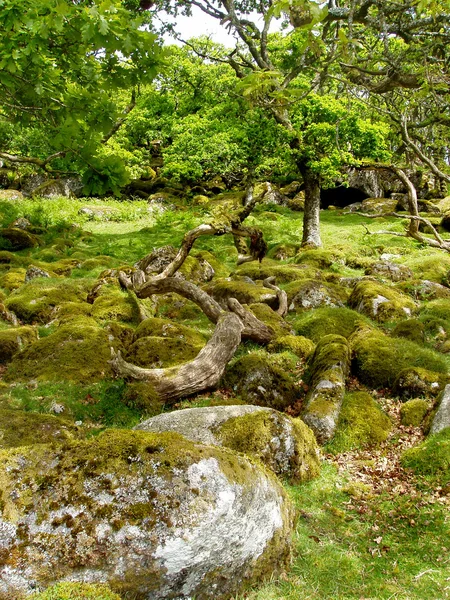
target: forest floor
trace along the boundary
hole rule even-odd
[[[445,482],[440,485],[405,469],[400,462],[405,450],[420,443],[425,438],[421,428],[401,425],[400,419],[401,401],[388,390],[368,389],[354,378],[349,381],[350,391],[367,390],[392,420],[393,428],[387,440],[374,447],[357,448],[337,453],[331,446],[323,448],[323,467],[320,477],[300,486],[287,488],[298,510],[294,555],[291,568],[279,578],[241,596],[249,600],[299,600],[306,599],[355,600],[423,599],[434,600],[450,598],[450,486]],[[149,214],[146,201],[131,202],[84,200],[61,200],[0,202],[0,225],[6,226],[18,217],[26,217],[43,231],[43,244],[31,250],[17,252],[17,265],[0,265],[0,276],[23,273],[27,261],[58,261],[78,257],[82,264],[68,276],[71,281],[94,281],[104,269],[133,264],[153,249],[169,244],[178,247],[185,232],[209,218],[203,207],[188,207],[159,215]],[[55,413],[62,405],[65,417],[83,424],[94,432],[110,427],[131,427],[145,416],[135,407],[123,404],[122,398],[126,385],[122,380],[107,379],[84,383],[62,380],[7,381],[6,366],[0,364],[0,408],[16,408],[31,412]],[[331,275],[350,277],[363,275],[364,267],[383,253],[399,254],[401,263],[417,270],[420,278],[443,283],[450,271],[450,256],[400,237],[366,235],[364,217],[337,211],[322,211],[322,233],[325,250],[338,258],[327,267]],[[279,207],[259,207],[247,221],[262,228],[270,249],[278,245],[299,245],[302,214]],[[225,237],[199,239],[194,248],[209,251],[229,272],[233,272],[236,253],[232,239]],[[176,407],[201,406],[229,399],[227,390],[218,391],[178,403]],[[401,233],[405,226],[401,220],[372,219],[368,226],[373,231],[380,229]],[[59,324],[33,322],[41,338],[53,335]],[[213,328],[208,322],[200,319],[195,322],[184,321],[207,335]],[[99,211],[93,216],[80,215],[79,209],[85,205]],[[15,292],[4,285],[0,291],[0,302]],[[254,349],[247,343],[239,348],[237,357]],[[450,365],[449,353],[439,355]],[[297,376],[301,377],[305,365],[300,364]],[[387,324],[384,331],[389,332],[393,325]],[[0,330],[8,327],[0,321]]]

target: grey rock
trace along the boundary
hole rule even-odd
[[[372,264],[365,272],[366,275],[370,275],[388,279],[395,282],[404,281],[413,277],[412,271],[404,265],[400,265],[386,261]]]
[[[450,384],[447,384],[444,389],[439,399],[437,411],[433,419],[432,423],[429,434],[435,434],[441,431],[446,428],[450,428]]]
[[[33,265],[30,265],[27,270],[25,276],[25,282],[28,282],[35,278],[41,277],[50,278],[50,274],[46,271],[40,268]]]

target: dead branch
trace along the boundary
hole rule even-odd
[[[275,285],[275,277],[273,276],[265,279],[263,282],[264,287],[276,291],[277,297],[279,304],[279,306],[276,312],[283,317],[287,315],[288,309],[288,300],[287,293],[279,288],[279,287]]]

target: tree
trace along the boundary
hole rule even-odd
[[[49,171],[53,168],[66,170],[75,168],[85,172],[85,181],[95,192],[102,179],[109,180],[113,187],[123,185],[126,174],[118,161],[111,156],[102,156],[98,148],[112,136],[120,125],[122,117],[134,107],[137,85],[154,77],[161,58],[155,35],[148,31],[149,13],[140,10],[136,3],[117,0],[83,0],[75,2],[70,0],[3,0],[0,4],[0,26],[4,34],[0,42],[0,87],[2,94],[0,105],[0,157],[9,163],[26,164]],[[123,97],[117,102],[118,91],[130,90],[127,102]]]

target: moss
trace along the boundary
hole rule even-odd
[[[385,441],[388,437],[392,429],[392,424],[389,418],[382,410],[373,398],[367,392],[355,392],[357,393],[346,394],[343,402],[335,435],[332,441],[327,447],[330,451],[338,453],[360,448],[365,448],[379,444]]]
[[[410,267],[415,275],[419,279],[433,281],[439,283],[445,283],[447,279],[447,275],[450,268],[450,257],[444,253],[437,251],[435,252],[437,253],[430,256],[422,256],[421,253],[412,255],[409,259],[405,259],[405,264]]]
[[[313,308],[317,308],[321,306],[340,307],[346,302],[349,294],[347,290],[341,285],[334,284],[330,282],[323,282],[316,279],[304,279],[306,280],[289,283],[285,288],[288,298],[289,309],[299,308],[304,309]]]
[[[408,319],[408,320],[401,322],[396,325],[392,331],[392,335],[396,337],[400,337],[408,339],[421,345],[425,340],[425,328],[422,322],[416,319]]]
[[[285,260],[294,257],[297,253],[300,247],[299,245],[287,244],[277,244],[270,248],[267,253],[267,257],[272,259],[279,260]]]
[[[272,352],[279,352],[287,349],[300,358],[306,359],[315,351],[315,344],[309,339],[303,336],[287,335],[283,335],[275,338],[268,346],[268,350]]]
[[[147,417],[151,417],[159,414],[163,412],[164,406],[155,390],[149,383],[143,382],[128,383],[122,399],[125,405],[133,409],[136,409],[143,413]]]
[[[215,277],[227,277],[229,273],[229,269],[221,262],[217,259],[215,255],[210,252],[206,250],[200,250],[192,253],[193,257],[200,261],[207,261],[213,268],[215,273]]]
[[[400,412],[400,416],[402,425],[406,426],[410,426],[419,427],[423,421],[430,408],[429,403],[423,399],[415,398],[404,403],[401,408]]]
[[[247,263],[240,266],[235,270],[235,276],[247,276],[254,280],[263,280],[269,277],[275,277],[277,283],[286,283],[314,278],[320,275],[315,268],[304,265],[269,265],[265,259],[262,264],[251,263]]]
[[[169,337],[147,336],[145,337],[139,337],[128,349],[127,356],[127,360],[138,366],[150,368],[163,368],[187,362],[194,359],[202,349],[203,345],[194,346],[185,340]]]
[[[428,302],[421,308],[418,319],[424,326],[426,334],[432,337],[442,336],[442,334],[446,335],[450,334],[450,299],[440,299]]]
[[[313,385],[318,380],[329,378],[332,382],[336,376],[332,374],[337,364],[342,371],[344,378],[348,372],[350,360],[350,353],[349,346],[346,339],[342,336],[334,334],[330,334],[325,336],[320,340],[310,361],[307,373],[305,373],[305,379]],[[339,379],[342,376],[338,375]]]
[[[293,382],[283,369],[276,365],[276,355],[263,354],[254,352],[238,359],[226,372],[224,381],[226,385],[230,386],[236,394],[242,398],[246,403],[259,405],[281,410],[294,403],[297,399],[297,391]]]
[[[39,243],[38,237],[20,228],[11,227],[0,229],[0,248],[3,249],[16,251],[24,249],[36,247]]]
[[[233,281],[226,279],[218,279],[205,286],[204,290],[216,299],[219,303],[225,307],[229,298],[236,298],[241,304],[264,303],[268,304],[273,307],[278,307],[278,300],[274,291],[265,288],[261,285],[257,285],[241,281]]]
[[[136,302],[132,297],[130,293],[122,291],[114,286],[105,286],[102,290],[102,294],[96,298],[92,306],[92,316],[99,321],[116,320],[126,322],[137,322],[139,317],[138,314],[138,308]]]
[[[419,367],[440,373],[447,373],[448,368],[444,358],[436,352],[425,348],[413,342],[402,338],[392,338],[377,330],[361,328],[351,336],[350,341],[354,356],[352,363],[352,371],[364,384],[377,388],[391,387],[401,371],[411,367]]]
[[[343,253],[337,251],[333,251],[321,249],[316,249],[312,250],[300,250],[295,259],[295,262],[301,264],[308,264],[314,266],[319,269],[325,269],[329,267],[334,263],[338,261],[343,261],[344,257]]]
[[[317,342],[331,331],[346,338],[347,338],[361,325],[370,323],[368,319],[355,311],[347,308],[321,307],[301,314],[295,317],[292,321],[293,326],[296,333]]]
[[[447,373],[443,373],[433,372],[423,368],[417,367],[409,367],[400,371],[394,383],[394,392],[403,398],[408,398],[420,396],[437,396],[438,394],[449,381],[450,377]]]
[[[92,584],[68,582],[55,584],[43,592],[29,596],[27,600],[121,600],[120,596],[111,591],[109,587],[103,584]]]
[[[413,448],[408,449],[402,456],[401,461],[403,466],[412,470],[416,475],[425,477],[430,483],[449,486],[450,482],[450,428],[447,428],[436,434],[429,436],[423,443]]]
[[[26,322],[38,321],[44,323],[51,319],[55,308],[66,302],[81,302],[86,300],[87,293],[92,284],[92,280],[87,280],[49,279],[46,278],[33,280],[23,286],[9,296],[6,302],[7,309],[14,311],[18,317]]]
[[[92,316],[92,305],[85,302],[62,302],[59,306],[55,308],[54,313],[59,322],[60,323],[65,324],[77,319],[81,317],[85,317],[87,319]]]
[[[6,375],[6,381],[12,381],[34,379],[45,381],[53,381],[62,380],[77,381],[81,383],[94,381],[110,376],[112,372],[109,363],[111,356],[110,346],[112,345],[105,330],[93,326],[82,319],[59,327],[54,333],[36,342],[15,355],[8,368]]]
[[[26,412],[19,410],[0,408],[0,448],[9,448],[54,442],[62,442],[79,437],[78,429],[74,425],[68,421],[55,416]]]
[[[283,437],[283,424],[277,414],[267,411],[260,411],[229,419],[224,422],[214,433],[224,446],[260,460],[276,473],[282,475],[280,468],[276,466],[277,456],[284,451],[285,441]],[[289,466],[285,469],[291,483],[299,483],[310,480],[319,475],[320,469],[317,444],[313,432],[299,419],[290,419],[295,448],[292,455],[287,456]],[[284,415],[281,419],[288,419]]]
[[[22,327],[16,327],[0,331],[0,363],[8,361],[19,351],[24,347],[36,341],[38,336],[35,328],[28,326],[24,326]]]
[[[26,269],[20,268],[13,268],[0,277],[0,286],[9,291],[12,291],[18,289],[25,284],[25,279]]]
[[[268,326],[274,331],[276,336],[282,336],[293,333],[289,325],[282,317],[266,304],[262,303],[251,303],[248,307],[256,317]]]
[[[205,344],[206,339],[202,334],[192,328],[167,319],[157,318],[150,318],[145,320],[136,328],[134,338],[136,342],[139,338],[152,336],[178,339],[194,346],[201,346]]]
[[[380,322],[390,321],[410,316],[416,307],[412,299],[391,287],[374,282],[365,280],[358,283],[353,290],[348,301],[350,307]]]

